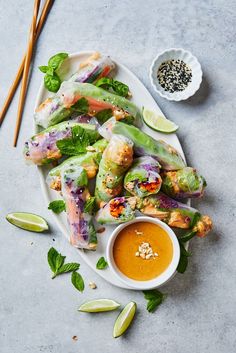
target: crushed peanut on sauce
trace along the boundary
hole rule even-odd
[[[152,248],[149,243],[145,242],[142,242],[138,249],[138,250],[135,254],[136,257],[140,257],[147,260],[149,259],[158,257],[158,254],[156,252],[154,253]]]

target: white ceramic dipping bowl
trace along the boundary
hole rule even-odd
[[[202,71],[201,66],[199,62],[195,56],[190,53],[190,52],[180,48],[172,48],[164,51],[157,55],[153,61],[150,68],[150,74],[149,72],[151,82],[154,89],[160,96],[169,100],[174,101],[178,101],[185,100],[194,95],[199,88],[202,81]],[[183,61],[191,68],[192,72],[192,81],[188,85],[183,91],[177,91],[173,93],[163,90],[165,89],[161,86],[157,77],[157,73],[159,68],[162,63],[171,60],[178,60],[178,59]]]
[[[129,222],[119,225],[112,233],[109,239],[107,246],[107,254],[106,254],[109,266],[114,275],[122,282],[132,289],[139,290],[143,290],[152,289],[158,287],[162,285],[171,279],[174,275],[179,262],[180,254],[180,249],[178,240],[175,234],[171,228],[167,225],[158,219],[153,218],[144,216],[142,217],[137,217],[133,220]],[[146,222],[153,223],[164,229],[170,238],[172,242],[173,248],[173,257],[171,262],[165,271],[155,278],[150,280],[144,281],[139,281],[131,279],[123,274],[117,267],[113,257],[113,248],[116,238],[120,232],[125,228],[131,224],[140,222]]]

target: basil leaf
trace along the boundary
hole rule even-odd
[[[108,264],[104,257],[101,257],[98,261],[96,265],[96,268],[100,270],[107,268]]]
[[[66,263],[68,264],[63,264],[54,274],[52,278],[54,278],[59,275],[70,272],[78,270],[80,266],[80,264],[76,263]]]
[[[86,201],[84,207],[84,212],[86,213],[93,214],[96,208],[96,199],[95,197],[91,197],[87,200]]]
[[[155,290],[146,290],[144,291],[143,291],[145,299],[149,302],[147,302],[147,307],[146,307],[149,312],[154,312],[161,303],[163,302],[167,295],[160,292],[161,291]]]
[[[72,137],[67,139],[59,140],[56,143],[57,146],[62,154],[65,155],[71,156],[86,152],[86,147],[89,146],[92,141],[90,141],[90,138],[88,134],[85,129],[84,129],[80,126],[74,126],[72,129]]]
[[[186,271],[188,264],[188,257],[192,256],[191,255],[191,253],[186,250],[183,244],[179,238],[180,250],[180,258],[179,263],[177,267],[177,272],[181,273],[182,274]]]
[[[81,292],[83,292],[84,288],[84,281],[81,275],[77,272],[73,271],[71,275],[71,281],[75,288]]]
[[[62,200],[55,200],[51,202],[50,202],[48,206],[48,209],[53,211],[54,213],[58,214],[66,210],[66,206],[64,201]]]
[[[181,273],[182,274],[186,271],[188,264],[188,257],[185,256],[181,254],[180,257],[179,263],[177,268],[177,272]]]
[[[46,73],[48,69],[48,66],[40,66],[38,67],[41,72]]]
[[[51,247],[49,250],[47,255],[48,263],[53,273],[54,272],[56,271],[56,259],[59,254],[55,248]]]
[[[85,114],[88,113],[89,108],[89,104],[87,99],[83,97],[79,99],[75,104],[71,106],[71,110],[72,109],[77,112],[81,114]]]
[[[100,124],[102,124],[106,122],[111,116],[112,118],[113,113],[112,115],[112,109],[104,109],[97,113],[96,114],[95,116]]]
[[[50,58],[48,62],[48,66],[49,66],[55,70],[57,70],[62,63],[68,56],[68,54],[66,53],[59,53],[55,55]]]
[[[52,92],[56,93],[60,87],[61,83],[61,81],[57,74],[55,72],[53,75],[47,74],[45,75],[44,80],[44,84],[47,89],[51,92]]]
[[[54,76],[54,69],[52,67],[48,67],[47,72],[46,73],[50,75]]]
[[[105,90],[109,90],[111,88],[117,95],[125,97],[127,96],[129,91],[129,87],[125,84],[119,81],[115,80],[111,79],[113,78],[103,77],[98,80],[95,85],[98,87],[101,87],[105,89]]]

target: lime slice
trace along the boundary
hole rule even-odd
[[[103,312],[115,310],[120,306],[120,304],[113,300],[107,299],[98,299],[96,300],[88,301],[81,305],[78,310],[82,312]]]
[[[159,115],[153,111],[147,110],[149,109],[144,108],[143,111],[143,117],[144,121],[148,126],[156,131],[162,132],[165,133],[171,133],[175,132],[178,128],[178,126],[173,122],[167,119],[163,116]]]
[[[120,336],[127,330],[131,323],[134,317],[136,310],[137,306],[136,303],[131,301],[131,302],[127,304],[116,319],[113,331],[113,337],[116,338]]]
[[[14,213],[9,213],[6,217],[7,221],[16,226],[25,230],[31,231],[34,232],[42,232],[49,229],[47,222],[41,217],[37,215],[29,213],[20,212],[16,212]]]

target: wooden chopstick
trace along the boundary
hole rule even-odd
[[[37,18],[40,4],[40,0],[35,0],[34,3],[34,8],[32,21],[31,25],[29,38],[27,52],[24,65],[24,69],[22,79],[22,81],[18,106],[16,125],[14,135],[14,139],[13,146],[16,147],[20,128],[21,123],[24,104],[27,88],[28,76],[30,68],[31,61],[33,50],[35,34],[36,34],[36,30]]]
[[[6,113],[13,98],[21,78],[24,68],[25,61],[26,57],[26,52],[19,67],[15,78],[9,90],[2,109],[0,113],[0,127],[5,117]],[[35,39],[34,40],[36,41],[40,33],[45,21],[52,4],[54,0],[46,0],[46,1],[43,7],[40,18],[37,24]]]

